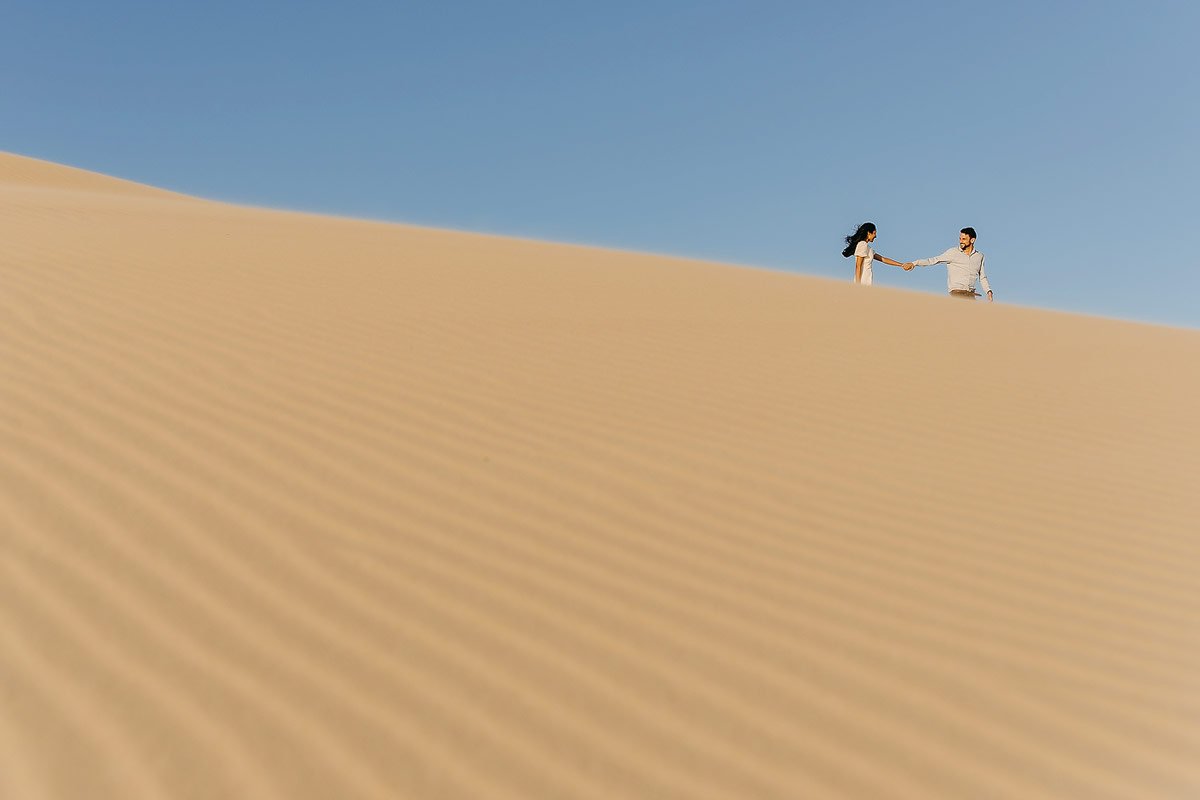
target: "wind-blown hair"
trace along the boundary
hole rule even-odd
[[[864,222],[857,228],[853,234],[845,237],[845,241],[847,246],[842,252],[843,257],[849,257],[854,254],[857,244],[861,241],[865,241],[868,234],[876,231],[876,226],[870,222]]]

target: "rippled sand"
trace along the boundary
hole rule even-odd
[[[701,262],[221,205],[11,155],[0,155],[0,790],[2,798],[647,798],[1188,798],[1200,792],[1200,332],[983,304]]]

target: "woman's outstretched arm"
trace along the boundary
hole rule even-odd
[[[910,263],[901,263],[876,253],[874,259],[886,264],[903,268],[907,271],[912,269],[913,265]]]

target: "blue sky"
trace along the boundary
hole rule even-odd
[[[853,264],[840,256],[841,238],[864,219],[879,225],[878,252],[900,260],[931,256],[955,244],[959,227],[975,226],[999,301],[1200,328],[1200,263],[1189,236],[1200,217],[1200,68],[1193,53],[1200,8],[1194,0],[1126,2],[713,2],[354,2],[336,3],[12,0],[0,32],[0,148],[212,198],[245,203],[690,256],[847,279]],[[904,272],[880,266],[877,284],[944,293],[943,267]]]

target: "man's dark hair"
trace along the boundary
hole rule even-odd
[[[978,237],[973,227],[965,227],[959,232],[967,234],[972,240]]]

